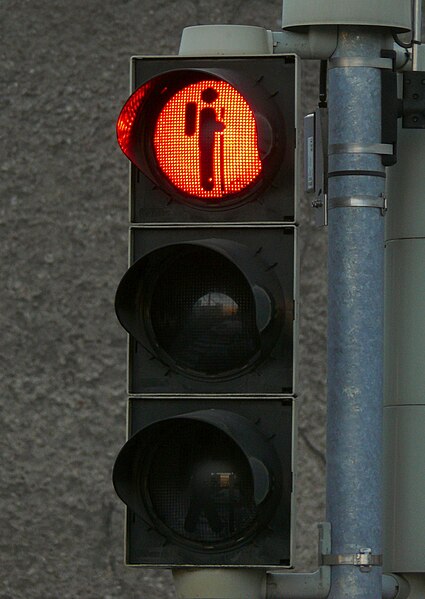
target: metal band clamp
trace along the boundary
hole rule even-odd
[[[387,209],[387,200],[385,195],[381,194],[380,196],[368,196],[364,195],[352,196],[344,196],[328,198],[327,202],[329,210],[342,207],[359,207],[364,208],[368,207],[375,208],[379,208],[384,215]]]
[[[321,555],[321,561],[322,565],[334,566],[347,565],[351,565],[359,567],[362,572],[370,572],[371,568],[375,566],[382,566],[383,559],[381,554],[373,555],[371,548],[362,548],[355,554],[337,554]]]
[[[368,176],[373,177],[386,178],[386,174],[385,172],[369,170],[357,170],[351,169],[353,170],[342,170],[332,171],[328,172],[328,178],[331,178],[343,176]]]
[[[329,69],[345,67],[364,67],[393,70],[393,63],[392,59],[388,58],[378,58],[356,57],[342,57],[338,58],[333,58],[329,60]]]
[[[376,144],[365,145],[354,143],[343,143],[339,144],[329,144],[329,155],[340,154],[372,154],[389,155],[393,155],[394,150],[392,144],[374,143]]]

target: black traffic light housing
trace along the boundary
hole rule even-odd
[[[114,469],[114,483],[117,493],[128,506],[127,523],[127,563],[131,565],[154,565],[160,563],[164,566],[194,565],[253,566],[289,566],[291,541],[292,454],[293,402],[292,398],[278,399],[262,398],[261,402],[248,397],[232,398],[193,397],[182,399],[132,398],[129,408],[130,439],[119,454]]]
[[[129,381],[130,393],[178,393],[209,392],[213,383],[214,393],[292,393],[294,384],[293,359],[294,281],[294,227],[276,227],[265,232],[231,227],[221,231],[200,228],[168,230],[134,228],[132,232],[132,246],[136,260],[121,280],[116,297],[116,309],[119,320],[131,336]],[[273,262],[277,251],[281,255],[278,263]],[[209,238],[212,233],[217,237]]]
[[[126,559],[128,564],[167,567],[290,567],[292,546],[294,437],[296,414],[296,352],[298,309],[297,276],[298,263],[296,213],[298,159],[296,101],[298,76],[294,55],[228,57],[133,57],[132,62],[133,94],[126,103],[117,122],[118,142],[131,163],[130,202],[130,266],[119,284],[115,302],[118,319],[129,334],[128,382],[129,386],[128,440],[117,457],[113,477],[116,491],[127,506]]]
[[[292,222],[296,221],[294,195],[294,171],[295,163],[294,150],[296,143],[294,91],[296,87],[296,65],[295,56],[267,56],[232,58],[223,57],[215,58],[148,57],[134,58],[132,64],[133,87],[136,91],[147,85],[148,90],[130,134],[126,134],[124,143],[129,149],[126,154],[138,168],[132,168],[131,191],[131,220],[135,223],[225,223],[231,220],[238,222]],[[195,198],[183,195],[162,176],[153,158],[152,139],[153,122],[160,108],[170,95],[166,81],[171,80],[171,89],[175,91],[177,84],[184,85],[187,80],[200,77],[219,78],[229,82],[248,98],[258,125],[260,153],[265,152],[266,158],[261,179],[239,197],[231,197],[221,207],[215,202],[199,203]],[[131,110],[130,115],[136,110],[129,100]],[[117,136],[120,140],[120,127]]]

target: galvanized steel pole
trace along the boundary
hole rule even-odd
[[[332,524],[332,581],[330,599],[377,599],[382,597],[382,568],[378,565],[365,568],[347,563],[358,554],[374,556],[363,559],[379,563],[382,550],[382,416],[383,370],[384,224],[382,209],[385,178],[380,152],[387,150],[381,146],[381,49],[385,46],[381,29],[364,27],[342,27],[339,32],[337,49],[329,63],[329,177],[328,325],[327,518]]]

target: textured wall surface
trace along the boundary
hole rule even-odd
[[[1,65],[3,90],[0,133],[2,137],[0,237],[1,241],[1,428],[0,549],[1,558],[0,599],[156,599],[175,596],[169,573],[128,569],[123,566],[123,506],[114,493],[110,479],[113,461],[125,438],[126,391],[126,336],[115,317],[113,306],[115,288],[127,264],[127,163],[115,141],[115,120],[128,93],[128,64],[131,54],[176,54],[182,27],[192,24],[235,23],[280,28],[280,0],[193,0],[48,0],[2,0],[0,7],[1,35]],[[316,523],[324,517],[324,451],[326,303],[326,232],[314,228],[307,200],[303,200],[301,231],[301,395],[299,448],[297,570],[313,569],[316,565]],[[303,109],[314,106],[318,80],[317,63],[307,64],[303,81]]]

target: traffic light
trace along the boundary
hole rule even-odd
[[[293,55],[238,57],[133,57],[132,62],[132,87],[134,91],[122,109],[117,125],[118,144],[131,162],[130,199],[130,267],[121,280],[116,295],[116,315],[129,334],[128,391],[128,440],[116,459],[113,476],[116,491],[127,507],[126,534],[126,557],[128,565],[166,566],[291,566],[296,360],[297,316],[297,277],[296,172],[297,137],[296,96],[298,63]]]

